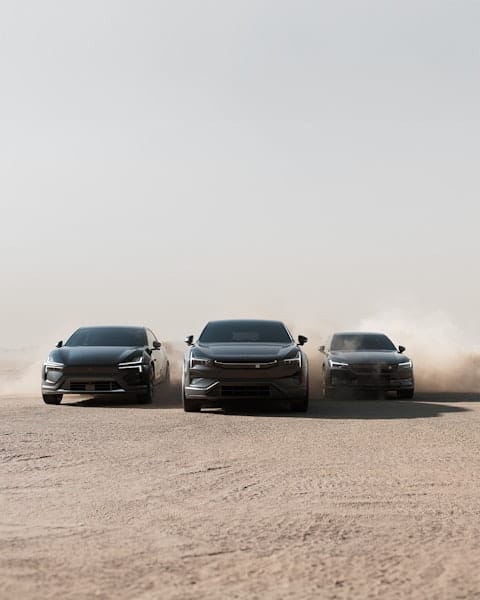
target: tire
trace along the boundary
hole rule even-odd
[[[294,400],[291,401],[290,406],[291,410],[295,412],[306,412],[308,411],[309,403],[309,399],[308,395],[307,395],[302,398]]]
[[[336,392],[335,388],[328,386],[324,386],[324,399],[328,401],[333,400],[334,400],[336,396]]]
[[[167,364],[167,368],[165,378],[163,382],[162,383],[167,386],[171,385],[170,384],[170,366],[171,365]]]
[[[335,397],[335,388],[332,387],[327,385],[325,375],[324,376],[323,383],[322,385],[323,399],[328,401],[329,400],[333,400]]]
[[[62,394],[43,394],[43,400],[45,404],[54,405],[58,405],[61,403],[63,396]]]
[[[200,412],[201,410],[201,405],[199,402],[189,399],[186,397],[184,392],[182,393],[183,399],[183,404],[184,412]]]
[[[152,389],[150,386],[148,390],[146,393],[140,394],[137,395],[137,400],[138,404],[151,404],[153,401],[153,394]]]
[[[182,375],[182,400],[184,412],[201,412],[201,405],[198,401],[192,400],[187,398],[185,392],[185,387],[186,383],[185,379],[186,375],[185,370],[185,363],[184,365]]]
[[[322,395],[324,400],[331,400],[333,399],[335,395],[335,391],[332,387],[327,385],[326,371],[323,369],[322,391]]]
[[[414,390],[412,387],[411,389],[399,390],[397,392],[397,398],[400,399],[412,399],[414,396]]]
[[[145,393],[139,394],[137,396],[137,402],[140,404],[151,404],[153,401],[153,392],[154,388],[155,374],[152,367],[151,375],[147,390]]]

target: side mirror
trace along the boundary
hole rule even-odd
[[[325,345],[321,345],[321,347],[320,345],[318,349],[321,353],[325,353]]]
[[[190,336],[185,337],[185,343],[190,346],[193,345],[194,337],[193,335],[188,335]]]
[[[63,341],[61,340],[57,342],[56,346],[57,348],[61,348],[63,345]]]
[[[399,346],[399,352],[400,354],[404,352],[407,349],[404,346],[400,345]]]
[[[160,341],[155,340],[154,342],[153,340],[153,349],[156,350],[160,349],[162,345]]]
[[[300,335],[298,337],[298,344],[299,346],[303,346],[308,340],[308,338],[306,336]]]

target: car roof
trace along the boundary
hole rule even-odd
[[[283,321],[278,320],[262,319],[247,319],[244,318],[240,319],[226,319],[212,320],[207,323],[268,323],[284,325]]]
[[[135,330],[146,329],[146,327],[142,326],[131,326],[119,325],[121,326],[115,325],[103,325],[101,326],[83,326],[78,328],[78,330],[87,330],[85,329],[91,330],[112,329],[126,329]]]
[[[381,332],[374,332],[354,331],[347,331],[343,332],[336,332],[332,335],[338,335],[349,336],[358,335],[369,336],[386,335],[385,333]]]

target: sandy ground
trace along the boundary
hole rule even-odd
[[[0,399],[0,510],[0,598],[37,598],[194,599],[256,598],[261,599],[342,598],[480,598],[480,395],[420,394],[415,401],[369,400],[326,402],[315,399],[308,415],[292,414],[278,406],[272,411],[214,411],[186,415],[180,408],[176,396],[159,393],[152,407],[115,401],[69,399],[60,406],[45,406],[39,395],[3,394]]]

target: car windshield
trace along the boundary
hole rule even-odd
[[[215,321],[208,323],[199,338],[199,343],[274,343],[285,344],[292,343],[292,339],[286,328],[281,322],[269,321],[240,321]]]
[[[146,338],[144,329],[135,327],[130,328],[126,327],[97,327],[93,328],[80,328],[66,341],[65,346],[114,346],[137,347],[146,345]]]
[[[397,349],[389,338],[383,334],[363,334],[337,334],[333,336],[331,347],[331,351],[393,351]]]

